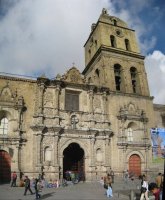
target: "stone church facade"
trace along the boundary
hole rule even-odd
[[[0,80],[0,159],[1,163],[0,175],[1,181],[8,181],[10,178],[10,171],[17,171],[20,175],[25,174],[35,178],[41,172],[46,179],[60,179],[65,177],[65,171],[72,171],[82,173],[87,181],[99,179],[112,169],[117,174],[121,174],[126,169],[138,176],[142,173],[151,171],[152,147],[151,149],[150,129],[156,126],[156,123],[163,125],[162,118],[165,114],[164,106],[153,105],[153,97],[150,96],[144,64],[144,56],[141,55],[136,40],[135,31],[129,28],[125,22],[118,18],[109,15],[104,8],[96,24],[92,24],[91,32],[84,46],[85,50],[85,67],[82,73],[74,66],[63,75],[57,75],[54,80],[48,78],[44,76],[38,77],[36,80],[32,79],[1,75]]]

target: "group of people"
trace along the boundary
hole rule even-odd
[[[158,173],[157,177],[155,178],[155,182],[148,182],[147,177],[148,176],[144,175],[140,176],[139,178],[141,181],[140,196],[140,200],[149,200],[149,192],[152,193],[155,198],[155,200],[163,200],[162,197],[162,192],[164,179],[164,175],[162,173]],[[104,187],[106,190],[106,196],[109,198],[113,197],[112,184],[113,182],[114,184],[114,176],[112,174],[108,173],[107,176],[101,178],[100,182]],[[131,177],[129,173],[127,169],[124,174],[124,181],[127,182],[129,178],[132,180],[132,175]]]
[[[66,181],[72,181],[73,184],[80,182],[78,181],[83,181],[83,183],[85,179],[84,174],[82,171],[78,172],[68,171],[66,171],[65,174]]]
[[[34,194],[36,195],[36,199],[39,199],[41,196],[42,195],[38,193],[41,192],[42,188],[41,179],[40,173],[37,179],[36,177],[33,181],[33,184],[35,192],[32,192],[31,186],[31,182],[28,176],[25,176],[25,178],[20,180],[21,187],[22,186],[26,187],[25,188],[24,192],[24,196],[26,196],[28,190],[31,194],[31,195]],[[11,187],[16,187],[17,173],[14,171],[11,176]]]
[[[147,176],[145,175],[143,175],[139,178],[141,178],[141,193],[140,200],[143,200],[145,197],[145,200],[149,200],[148,194],[149,190],[155,197],[155,200],[162,200],[162,192],[164,179],[164,175],[160,173],[158,173],[157,178],[156,176],[155,182],[148,183]]]

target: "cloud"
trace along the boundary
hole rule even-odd
[[[29,75],[34,76],[38,76],[44,73],[51,78],[53,78],[59,73],[63,74],[71,67],[74,61],[76,67],[81,71],[85,68],[84,57],[84,51],[83,46],[87,39],[90,33],[90,28],[92,23],[96,23],[103,7],[107,8],[110,15],[116,16],[126,21],[131,28],[135,29],[142,52],[145,53],[154,47],[158,39],[153,35],[146,37],[151,31],[154,25],[154,21],[146,26],[145,22],[140,17],[142,12],[150,6],[152,2],[150,0],[122,1],[121,2],[110,0],[71,0],[69,1],[59,0],[0,0],[0,11],[0,71],[9,73]],[[164,72],[164,56],[160,51],[156,51],[146,57],[146,62],[151,94],[155,96],[155,102],[159,102],[164,103],[163,91],[161,89],[164,82],[163,78]],[[159,7],[158,6],[153,9],[152,15],[158,16]],[[155,82],[156,73],[159,78],[159,83]],[[156,16],[154,20],[159,19]]]
[[[112,7],[110,2],[107,0],[99,1],[101,0],[72,0],[68,1],[60,0],[16,0],[8,7],[4,3],[9,1],[3,1],[5,10],[4,15],[1,19],[0,24],[0,71],[1,71],[19,74],[36,75],[45,72],[48,76],[53,77],[58,73],[64,73],[67,69],[71,67],[73,62],[82,71],[84,67],[84,51],[83,46],[90,32],[90,28],[92,23],[97,21],[103,7]]]
[[[152,96],[154,96],[154,103],[165,104],[165,92],[164,88],[165,82],[165,54],[161,53],[163,52],[157,51],[156,50],[151,54],[147,55],[145,61],[146,70],[148,75],[149,86],[150,90]]]

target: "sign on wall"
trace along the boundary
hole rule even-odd
[[[163,128],[152,128],[151,131],[151,136],[152,146],[153,158],[161,158],[165,157],[165,129]]]

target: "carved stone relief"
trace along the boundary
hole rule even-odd
[[[95,113],[96,112],[101,112],[101,103],[100,96],[95,96],[94,99],[93,104]]]
[[[51,92],[50,91],[46,91],[44,95],[44,106],[48,107],[52,107],[53,105],[53,96]]]
[[[83,77],[79,71],[79,70],[74,67],[72,67],[62,78],[62,80],[69,82],[76,83],[84,83],[85,81],[84,77]]]

